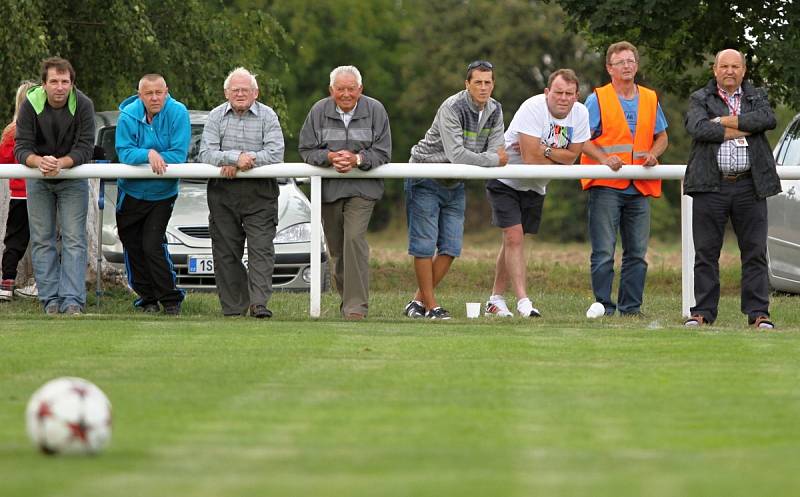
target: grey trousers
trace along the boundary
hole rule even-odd
[[[369,294],[369,247],[365,236],[375,201],[357,197],[349,197],[322,204],[322,214],[323,226],[331,258],[333,282],[342,300],[340,309],[343,316],[353,313],[367,315]]]
[[[260,304],[265,305],[272,295],[272,277],[274,266],[274,240],[278,218],[278,199],[279,191],[276,179],[211,179],[208,184],[207,199],[209,210],[209,226],[219,300],[224,315],[245,315],[250,305]],[[248,268],[241,263],[246,239],[248,252]]]

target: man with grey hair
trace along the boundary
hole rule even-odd
[[[273,317],[266,305],[272,294],[272,277],[274,266],[274,240],[278,218],[278,202],[279,190],[276,178],[236,179],[237,173],[255,168],[283,162],[284,142],[281,127],[276,113],[269,107],[257,101],[259,90],[255,76],[240,66],[230,73],[224,83],[224,91],[227,101],[210,112],[203,132],[199,155],[201,161],[219,167],[221,179],[209,179],[207,194],[209,213],[209,226],[217,287],[223,314],[229,316],[249,315],[260,319]],[[247,268],[243,263],[245,240],[248,248]]]
[[[299,152],[304,161],[311,165],[334,168],[338,173],[345,175],[357,168],[366,171],[391,161],[391,135],[388,116],[381,102],[362,94],[363,86],[360,72],[353,66],[339,66],[330,73],[329,97],[314,103],[302,127],[299,138]],[[369,291],[369,248],[365,236],[375,202],[383,196],[383,179],[338,179],[322,179],[322,209],[323,225],[332,261],[334,284],[341,298],[340,312],[345,319],[360,320],[367,316]]]
[[[166,247],[166,230],[179,190],[179,179],[119,179],[116,213],[117,228],[123,247],[129,285],[140,296],[133,304],[147,313],[158,313],[160,303],[167,315],[179,315],[185,292],[177,288],[172,261]],[[133,165],[147,165],[156,175],[163,175],[170,163],[186,163],[191,133],[189,115],[185,106],[171,97],[164,78],[158,74],[147,74],[140,79],[137,94],[129,97],[121,103],[115,141],[120,162]]]

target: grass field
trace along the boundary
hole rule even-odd
[[[640,496],[800,496],[800,307],[796,296],[774,295],[772,310],[780,329],[768,333],[748,329],[738,307],[735,266],[725,269],[725,291],[718,325],[696,332],[681,328],[679,272],[652,259],[644,319],[616,318],[588,321],[582,315],[591,300],[585,269],[570,260],[554,261],[543,253],[531,266],[533,296],[546,318],[537,321],[464,319],[464,302],[484,299],[492,267],[485,257],[459,260],[442,297],[457,318],[444,323],[412,322],[398,316],[408,296],[408,261],[377,249],[375,255],[370,320],[358,324],[340,321],[334,296],[325,294],[322,320],[307,320],[308,295],[277,293],[270,304],[277,316],[267,323],[244,318],[222,320],[214,295],[190,295],[181,318],[146,317],[130,310],[130,299],[118,290],[105,296],[101,308],[79,318],[45,318],[34,304],[19,302],[0,306],[0,496]],[[32,449],[24,433],[24,408],[30,394],[49,378],[78,375],[98,383],[114,404],[114,438],[108,452],[92,458],[46,457]],[[569,254],[551,247],[547,253]]]

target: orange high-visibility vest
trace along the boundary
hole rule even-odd
[[[651,150],[654,136],[658,101],[656,93],[650,89],[637,85],[639,96],[635,136],[631,136],[630,130],[617,95],[612,85],[610,84],[595,89],[601,117],[602,135],[591,141],[608,155],[615,155],[621,158],[625,164],[643,164],[645,155]],[[629,187],[631,180],[625,179],[580,179],[584,190],[596,186],[604,186],[622,190]],[[657,197],[661,196],[661,179],[656,180],[633,180],[634,187],[643,195]],[[581,157],[581,164],[599,164],[584,153]]]

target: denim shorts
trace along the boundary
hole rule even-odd
[[[424,179],[406,178],[405,183],[406,207],[409,243],[408,253],[412,256],[425,258],[432,257],[437,253],[456,257],[460,256],[462,247],[465,205],[465,191],[463,183],[447,187],[432,179]]]

